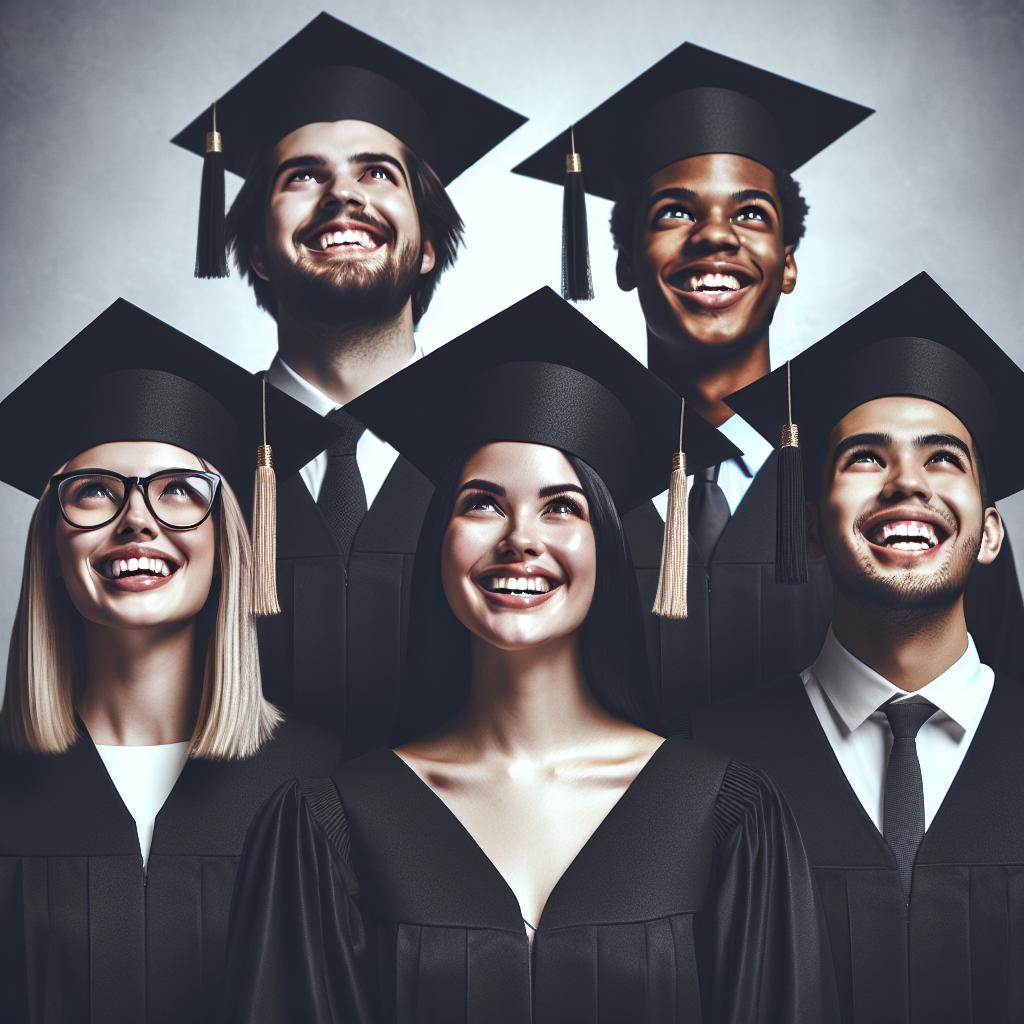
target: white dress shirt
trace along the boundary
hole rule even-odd
[[[737,414],[734,414],[717,429],[743,452],[740,458],[727,460],[721,464],[717,481],[724,494],[732,514],[736,512],[752,481],[772,452],[772,445],[758,432]],[[668,489],[654,498],[653,503],[664,522],[667,513]],[[693,476],[687,479],[692,487]]]
[[[399,454],[393,447],[366,429],[357,442],[356,459],[366,496],[367,508],[371,507]],[[302,377],[277,354],[268,369],[267,379],[271,384],[324,417],[341,405]],[[325,451],[320,453],[300,470],[300,474],[314,500],[318,498],[326,471],[328,458]],[[422,356],[422,350],[417,346],[407,366]]]
[[[817,660],[801,674],[806,693],[843,771],[872,822],[882,832],[884,780],[893,737],[885,715],[877,709],[891,698],[924,697],[939,709],[920,729],[916,740],[924,791],[925,825],[928,829],[959,769],[992,693],[994,672],[981,662],[970,636],[964,654],[942,674],[912,694],[897,687],[848,652],[830,630]]]
[[[147,864],[155,826],[155,819],[169,796],[186,762],[189,743],[184,742],[147,746],[96,745],[96,749],[125,806],[135,821],[144,868]]]

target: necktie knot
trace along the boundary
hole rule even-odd
[[[328,457],[349,456],[355,453],[358,442],[366,427],[340,407],[327,414],[327,418],[340,432],[336,438],[327,449]]]
[[[902,701],[890,700],[879,709],[887,716],[894,739],[914,739],[925,722],[935,714],[938,709],[935,705],[921,697],[914,697]]]

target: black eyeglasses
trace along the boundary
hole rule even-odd
[[[127,476],[108,470],[87,468],[52,476],[50,483],[55,488],[62,517],[70,526],[85,530],[97,529],[115,520],[125,508],[134,487],[138,487],[149,511],[163,527],[173,530],[189,530],[200,526],[211,513],[221,480],[217,474],[205,471],[182,469],[166,469],[145,477]]]

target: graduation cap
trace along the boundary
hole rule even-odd
[[[124,299],[119,298],[0,403],[0,479],[34,497],[40,497],[53,474],[73,456],[96,445],[118,441],[158,441],[186,449],[215,466],[241,495],[253,494],[254,612],[266,615],[278,610],[274,578],[276,508],[273,463],[287,476],[297,471],[334,440],[335,429],[325,420],[263,380]],[[255,492],[251,483],[256,465]]]
[[[586,166],[585,192],[615,200],[667,165],[689,157],[713,153],[731,153],[757,161],[775,172],[793,171],[873,113],[868,108],[689,43],[685,42],[515,168],[514,172],[566,187],[563,229],[563,292],[567,298],[590,298],[582,167]]]
[[[812,480],[819,470],[823,448],[834,426],[852,409],[877,398],[896,396],[920,397],[944,406],[965,425],[981,455],[993,501],[1024,489],[1024,464],[1015,447],[1024,427],[1021,398],[1024,394],[1024,371],[925,273],[920,273],[786,364],[726,399],[727,404],[774,444],[782,427],[782,457],[793,467],[794,481],[779,492],[777,569],[806,576],[803,511],[804,479]],[[806,438],[801,465],[799,432]]]
[[[667,467],[673,466],[666,544],[664,603],[671,589],[675,614],[685,602],[686,563],[685,496],[687,461],[691,472],[739,455],[738,449],[698,414],[681,416],[680,399],[670,388],[552,290],[545,286],[445,345],[351,402],[346,410],[397,449],[434,483],[441,479],[452,461],[491,441],[517,441],[555,447],[582,459],[603,478],[621,514],[664,490]]]
[[[324,12],[320,14],[201,114],[171,141],[205,159],[196,270],[196,277],[227,277],[224,243],[224,167],[243,177],[250,173],[254,161],[292,131],[306,124],[352,119],[369,122],[393,134],[431,166],[445,186],[526,121],[524,117]]]

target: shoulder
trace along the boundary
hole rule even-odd
[[[724,772],[714,808],[715,834],[716,844],[720,844],[737,831],[765,831],[784,806],[784,800],[774,782],[765,772],[736,760],[730,760]]]

